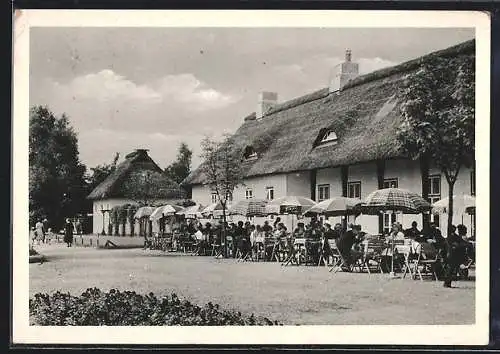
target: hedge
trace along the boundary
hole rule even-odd
[[[111,326],[124,325],[124,326],[201,325],[221,326],[226,325],[282,325],[277,322],[261,316],[245,315],[237,311],[221,309],[217,304],[208,303],[202,307],[196,305],[186,300],[182,300],[174,293],[159,299],[152,292],[144,296],[133,291],[122,291],[112,289],[108,292],[104,292],[97,288],[89,288],[79,296],[73,296],[68,293],[56,292],[51,295],[40,293],[35,294],[29,301],[30,325],[53,326],[98,326],[102,325]]]

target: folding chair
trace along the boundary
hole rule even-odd
[[[381,266],[382,258],[382,251],[386,248],[385,241],[378,239],[368,239],[364,244],[362,263],[363,265],[363,269],[366,269],[369,274],[371,274],[370,265],[370,261],[376,262],[376,271],[380,271],[380,273],[384,273]]]
[[[245,253],[241,248],[239,244],[236,251],[236,255],[237,261],[253,261],[252,254],[251,246],[249,244],[247,239],[242,239],[242,243],[240,244],[246,249]]]
[[[414,266],[413,279],[416,279],[417,273],[420,280],[423,280],[422,274],[426,275],[430,275],[434,277],[437,282],[438,278],[436,270],[436,266],[438,261],[439,253],[432,245],[424,242],[420,244],[420,251],[416,260],[413,262]]]
[[[348,264],[341,253],[336,243],[337,242],[331,242],[330,244],[332,252],[333,262],[332,266],[329,268],[329,272],[335,271],[333,272],[336,273]],[[353,266],[352,263],[349,267],[349,271],[353,271]]]
[[[258,262],[261,259],[265,259],[265,251],[266,247],[265,243],[265,239],[263,237],[255,240],[255,242],[252,248],[253,256],[254,260]]]
[[[287,239],[286,244],[286,251],[287,251],[285,259],[283,263],[282,262],[282,266],[287,266],[290,264],[294,264],[298,266],[299,262],[297,258],[298,254],[297,251],[296,246],[293,239]]]

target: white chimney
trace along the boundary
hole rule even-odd
[[[352,53],[350,49],[347,49],[345,55],[345,61],[337,66],[334,71],[335,71],[335,75],[332,75],[330,82],[329,89],[329,93],[341,90],[349,81],[355,79],[359,74],[359,64],[352,61]]]
[[[267,92],[265,91],[258,94],[258,103],[256,111],[256,118],[259,119],[263,117],[270,108],[277,104],[278,96],[279,95],[275,92]]]

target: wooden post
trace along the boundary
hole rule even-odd
[[[385,169],[385,160],[377,160],[376,164],[377,174],[378,189],[383,189],[384,185]],[[379,213],[378,217],[379,221],[379,234],[383,234],[383,220],[384,214]]]
[[[348,165],[344,165],[342,166],[341,167],[341,176],[342,192],[342,196],[347,198],[348,194]],[[347,230],[347,224],[348,220],[347,219],[347,214],[346,216],[343,220],[342,225],[343,230]]]
[[[310,191],[311,199],[314,201],[316,201],[316,181],[317,171],[318,170],[314,169],[310,171]],[[293,228],[292,229],[293,231]]]
[[[419,160],[420,164],[421,180],[422,192],[422,196],[425,200],[429,200],[429,161],[427,157],[421,157]],[[426,213],[422,214],[422,229],[427,229],[430,219],[430,215]]]

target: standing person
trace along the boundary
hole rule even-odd
[[[37,235],[39,242],[41,241],[43,244],[45,240],[45,235],[43,226],[43,222],[40,220],[36,223],[35,227]]]
[[[64,241],[67,245],[67,247],[71,247],[73,242],[73,226],[69,218],[67,220],[66,218],[66,223],[64,229],[65,233],[64,236]]]
[[[451,284],[454,276],[456,276],[458,272],[460,264],[464,261],[466,251],[464,242],[462,238],[456,233],[456,227],[452,225],[449,235],[446,240],[446,263],[445,278],[443,286],[451,289]]]

